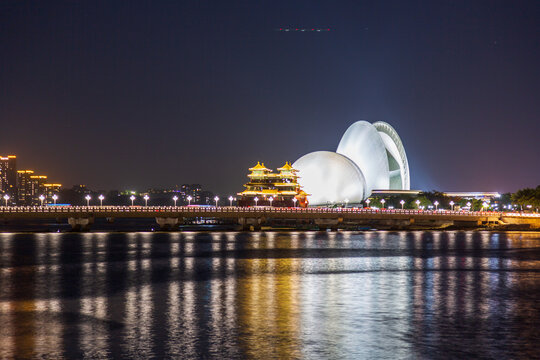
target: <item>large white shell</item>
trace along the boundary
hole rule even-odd
[[[385,145],[376,128],[370,123],[366,121],[357,121],[350,126],[343,135],[336,152],[345,156],[355,162],[362,172],[366,180],[367,190],[369,195],[373,189],[389,189],[389,168]]]

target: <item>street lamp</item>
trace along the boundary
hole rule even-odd
[[[176,196],[172,196],[174,197],[172,198],[174,202],[174,205],[176,208],[177,204],[178,197],[175,195]]]
[[[270,205],[270,207],[272,207],[272,203],[274,199],[272,198],[274,197],[270,197],[269,199]]]
[[[143,199],[145,200],[145,205],[146,207],[149,199],[149,196],[148,195],[144,195]]]
[[[87,206],[89,206],[89,202],[91,198],[91,196],[90,195],[86,195],[85,198],[87,202]]]
[[[101,194],[100,194],[98,198],[100,201],[100,207],[104,206],[103,205],[103,201],[105,197]]]
[[[435,201],[434,204],[436,208],[436,212],[438,209],[439,202],[437,201]]]
[[[420,204],[420,200],[418,198],[415,202],[417,206],[418,209],[421,207],[419,206]]]
[[[232,201],[235,199],[231,196],[230,195],[228,199],[230,203],[230,205],[232,208]]]
[[[345,200],[345,207],[346,209],[349,201],[349,200],[347,197]]]
[[[7,208],[8,204],[8,200],[10,199],[10,196],[7,194],[6,193],[3,197],[5,201],[5,205]]]
[[[58,198],[58,195],[57,194],[53,194],[52,198],[54,202],[54,205],[56,205],[56,202]]]
[[[385,199],[381,199],[380,201],[382,205],[382,209],[384,209]]]
[[[219,198],[220,197],[216,196],[215,195],[214,200],[216,204],[216,209],[218,206],[218,204]]]
[[[134,206],[134,200],[137,198],[133,195],[131,195],[130,198],[131,202],[131,206]]]
[[[259,199],[257,198],[259,197],[255,197],[254,199],[255,203],[255,206],[257,206],[257,203]]]
[[[400,201],[401,207],[402,211],[403,210],[405,202],[406,201],[402,200]]]
[[[486,209],[488,206],[487,202],[483,202],[482,206],[484,210],[485,212],[486,210]]]
[[[39,199],[41,202],[41,206],[43,206],[43,203],[45,199],[45,196],[44,195],[40,195],[39,198]]]
[[[188,201],[188,206],[190,206],[190,201],[191,203],[192,197],[191,196],[187,196],[187,198],[186,198]]]
[[[466,204],[469,209],[469,211],[473,210],[471,208],[471,204],[472,206],[471,202],[467,202],[467,204]]]
[[[294,208],[295,206],[296,208],[297,198],[293,198],[293,200],[292,200],[294,204]]]
[[[451,209],[453,212],[454,208],[454,202],[452,201],[451,200],[449,204],[451,205]]]
[[[365,200],[365,201],[367,205],[368,208],[370,203],[371,202],[369,198]]]

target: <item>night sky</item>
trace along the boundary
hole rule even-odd
[[[0,154],[18,154],[19,169],[29,168],[48,175],[50,180],[69,186],[80,182],[94,189],[139,189],[194,183],[224,195],[242,190],[248,168],[259,160],[274,168],[314,150],[334,151],[345,129],[356,120],[388,121],[400,134],[409,158],[412,189],[459,191],[511,191],[540,184],[540,1],[306,1],[45,1],[1,0],[0,11]],[[330,28],[325,32],[279,32],[283,28]]]

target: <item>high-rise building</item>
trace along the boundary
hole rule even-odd
[[[18,198],[17,198],[19,205],[32,205],[32,196],[33,198],[32,189],[32,181],[31,176],[33,176],[34,172],[33,170],[18,170],[17,173],[17,180]]]
[[[180,193],[180,198],[182,203],[187,204],[188,202],[187,197],[191,195],[191,199],[190,203],[193,204],[204,204],[202,197],[202,191],[203,193],[202,186],[199,184],[184,184],[181,186]]]
[[[45,195],[46,190],[44,185],[47,181],[47,176],[43,175],[32,175],[34,176],[30,176],[31,181],[31,185],[32,203],[35,204],[40,203],[39,199],[38,199],[40,195]]]
[[[0,156],[0,191],[11,196],[12,199],[16,199],[17,191],[17,184],[16,155],[9,155],[7,156]]]
[[[62,184],[52,183],[45,183],[44,185],[46,201],[48,203],[52,203],[53,201],[52,197],[56,194],[57,196],[61,189]]]

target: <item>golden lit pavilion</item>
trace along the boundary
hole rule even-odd
[[[303,207],[307,206],[307,194],[303,191],[298,183],[298,178],[297,171],[287,162],[281,167],[277,169],[279,173],[273,173],[273,171],[265,167],[264,163],[257,162],[254,167],[249,168],[250,174],[247,175],[250,181],[243,186],[247,189],[238,194],[240,198],[237,203],[241,206],[265,206],[288,207],[300,206]]]

